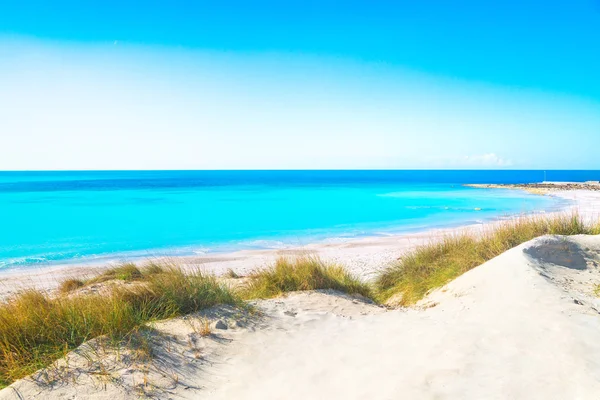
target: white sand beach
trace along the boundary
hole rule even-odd
[[[284,330],[264,330],[244,338],[234,354],[227,353],[227,361],[203,375],[207,386],[205,399],[315,398],[330,399],[484,399],[594,399],[600,395],[600,344],[596,338],[600,328],[599,301],[591,295],[592,286],[584,283],[599,282],[600,238],[581,237],[576,239],[548,238],[540,239],[514,249],[463,276],[425,299],[422,310],[375,312],[365,316],[341,316],[310,311],[300,302],[303,296],[282,300],[286,307],[294,309],[298,314],[287,318]],[[572,257],[584,260],[582,265],[569,264],[557,266],[553,255],[564,240],[573,246]],[[564,283],[579,279],[585,284],[576,290]]]
[[[600,1],[350,1],[237,1],[0,1],[0,400],[600,400]]]
[[[600,315],[600,302],[592,290],[600,281],[600,236],[551,237],[547,236],[525,243],[474,269],[426,297],[416,308],[390,310],[331,292],[294,293],[282,298],[254,302],[259,313],[245,314],[221,306],[201,314],[221,323],[209,337],[201,337],[194,328],[195,315],[154,324],[158,333],[152,341],[154,358],[150,367],[136,364],[128,353],[116,354],[90,350],[94,346],[84,345],[51,369],[17,382],[0,392],[0,399],[74,399],[79,398],[128,399],[142,396],[170,399],[440,399],[596,399],[600,394]],[[100,355],[97,362],[89,354]]]

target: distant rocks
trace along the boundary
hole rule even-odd
[[[513,189],[524,190],[538,194],[542,194],[554,191],[568,191],[579,190],[600,191],[600,181],[588,181],[586,182],[546,182],[538,183],[516,184],[467,184],[463,186],[478,188],[486,188]]]

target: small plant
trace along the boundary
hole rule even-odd
[[[198,334],[202,337],[207,337],[211,335],[212,331],[210,325],[210,321],[207,319],[203,319],[200,323],[200,328],[199,326]]]
[[[153,353],[152,345],[150,336],[152,332],[147,328],[137,328],[139,329],[134,329],[134,331],[130,333],[127,339],[126,346],[134,352],[134,356],[137,362],[148,363],[152,359]]]
[[[110,280],[114,280],[131,281],[142,279],[143,275],[139,268],[135,264],[131,263],[126,263],[119,266],[109,269],[105,271],[100,275],[89,280],[84,283],[88,284],[92,284],[105,282]]]
[[[241,277],[232,269],[230,267],[224,275],[224,277],[233,279],[237,279]]]
[[[65,294],[73,291],[84,286],[85,284],[82,280],[76,279],[69,279],[63,282],[62,282],[58,289],[59,293]]]
[[[372,295],[370,287],[352,275],[341,266],[327,264],[315,257],[300,257],[295,259],[285,258],[279,258],[273,266],[255,272],[249,276],[249,283],[241,291],[243,297],[248,299],[276,297],[286,292],[322,289],[332,289],[351,294],[358,294],[371,299]]]
[[[188,322],[190,326],[195,333],[201,337],[207,337],[212,334],[212,330],[210,324],[210,320],[206,318],[201,318],[197,319],[189,319]]]

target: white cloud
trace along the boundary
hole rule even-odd
[[[440,168],[470,168],[475,169],[498,168],[508,168],[514,166],[512,160],[501,157],[494,153],[485,153],[487,154],[447,157],[431,158],[427,159],[428,165],[429,167]]]
[[[463,156],[462,162],[465,166],[482,167],[509,167],[513,165],[511,160],[500,157],[494,153],[487,153],[487,154],[467,156]]]

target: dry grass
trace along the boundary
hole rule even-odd
[[[147,322],[190,313],[218,304],[241,304],[241,300],[212,276],[197,271],[186,275],[180,269],[173,267],[163,268],[147,275],[139,275],[129,266],[110,275],[117,279],[138,279],[144,283],[128,288],[116,287],[107,295],[90,294],[49,296],[36,290],[26,291],[0,305],[0,388],[37,370],[48,365],[91,338],[105,336],[113,343],[120,343],[136,332]]]
[[[62,284],[57,296],[52,296],[33,290],[21,293],[0,305],[0,388],[39,369],[48,365],[91,338],[105,336],[110,343],[137,342],[136,348],[145,349],[144,341],[140,341],[138,334],[147,322],[187,314],[219,304],[243,305],[241,299],[273,298],[286,292],[321,289],[332,289],[389,303],[391,298],[403,305],[414,304],[432,289],[442,286],[456,277],[513,247],[539,236],[547,234],[600,234],[600,227],[586,225],[578,215],[548,218],[536,218],[513,221],[477,236],[463,234],[449,236],[438,242],[419,247],[381,273],[372,287],[352,275],[341,266],[328,264],[315,257],[281,258],[271,267],[257,271],[248,277],[248,282],[235,294],[213,276],[199,272],[184,273],[176,266],[150,263],[142,267],[126,264],[113,268],[94,278],[86,281],[69,280]],[[138,281],[137,285],[117,286],[102,295],[72,292],[88,284],[105,282],[111,280]],[[197,328],[200,335],[210,335],[210,327],[207,321],[202,321]]]
[[[62,282],[58,289],[59,293],[64,294],[69,293],[84,286],[85,284],[82,280],[76,279],[69,279]]]
[[[240,278],[240,275],[236,273],[233,269],[229,268],[224,275],[224,277],[232,279],[236,279]]]
[[[105,271],[101,274],[86,281],[85,284],[93,284],[105,282],[111,280],[133,281],[142,279],[143,277],[142,271],[133,263],[126,263],[119,266],[109,269]]]
[[[512,248],[537,237],[549,234],[564,235],[587,234],[600,234],[599,226],[591,226],[585,223],[578,214],[547,218],[524,218],[508,222],[481,235],[461,234],[448,236],[441,240],[417,248],[383,271],[376,279],[375,286],[378,300],[383,303],[393,303],[397,305],[411,305],[424,297],[430,290],[440,287],[471,269],[478,266]]]
[[[173,262],[165,264],[166,263],[159,263],[151,261],[141,267],[141,272],[143,276],[147,276],[155,274],[163,273],[167,269],[170,267],[177,267],[177,263]]]
[[[272,267],[256,271],[250,275],[248,284],[241,291],[242,298],[250,299],[276,297],[286,292],[322,289],[332,289],[351,294],[358,294],[368,298],[372,298],[372,292],[369,286],[352,275],[341,266],[327,264],[315,257],[299,257],[297,258],[279,258]]]
[[[200,318],[196,320],[194,319],[188,319],[187,321],[190,326],[194,332],[201,337],[209,337],[212,333],[211,325],[211,321],[207,318]]]
[[[70,279],[62,283],[59,289],[60,292],[67,293],[89,285],[102,283],[116,280],[128,282],[137,281],[142,281],[148,279],[151,275],[164,273],[168,269],[172,267],[177,268],[176,264],[149,262],[140,267],[133,263],[125,263],[106,270],[100,274],[89,279],[84,280]]]

